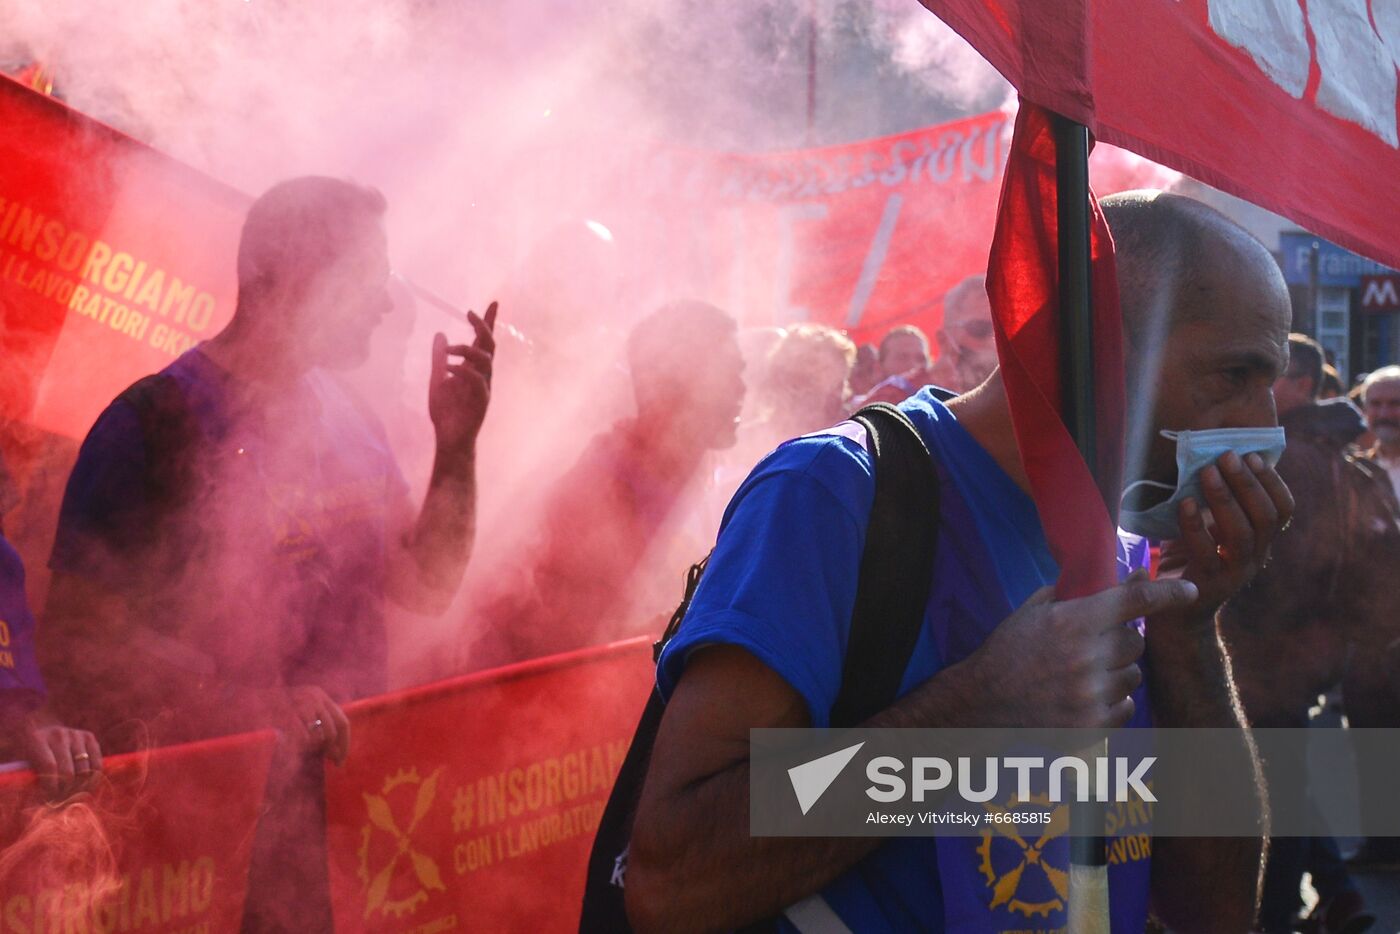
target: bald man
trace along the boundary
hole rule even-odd
[[[981,384],[998,365],[990,303],[986,290],[986,276],[976,275],[965,278],[950,290],[944,298],[943,323],[934,335],[940,352],[929,372],[928,383],[958,392],[965,392]]]
[[[873,498],[872,464],[859,431],[844,430],[790,441],[760,464],[735,496],[690,612],[658,662],[658,684],[667,704],[636,818],[625,887],[628,913],[637,931],[719,930],[779,916],[779,930],[799,930],[783,911],[798,903],[853,931],[932,930],[1006,930],[1029,925],[975,875],[975,864],[940,866],[941,851],[930,838],[753,838],[748,831],[748,741],[751,728],[826,726],[840,685],[863,538]],[[1232,765],[1258,781],[1216,626],[1217,610],[1257,572],[1293,505],[1285,484],[1260,460],[1228,454],[1202,473],[1204,501],[1180,504],[1181,540],[1164,544],[1165,580],[1148,581],[1142,572],[1091,598],[1057,602],[1050,587],[1056,575],[1020,460],[1001,374],[995,372],[978,388],[944,406],[926,389],[902,405],[925,439],[941,475],[942,516],[967,518],[942,523],[928,609],[897,700],[864,724],[871,727],[1096,727],[1146,724],[1238,730]],[[1137,469],[1131,476],[1175,483],[1174,452],[1157,431],[1275,425],[1271,386],[1286,364],[1289,300],[1279,269],[1263,246],[1222,216],[1187,198],[1135,192],[1102,203],[1118,242]],[[1261,845],[1258,839],[1158,839],[1149,856],[1112,867],[1113,930],[1143,930],[1150,910],[1174,930],[1248,931],[1254,915]],[[977,647],[945,658],[948,632],[989,633]],[[1121,533],[1120,565],[1142,566],[1146,542]],[[1064,926],[1062,909],[1043,925]],[[1215,515],[1211,531],[1201,517],[1206,507]]]

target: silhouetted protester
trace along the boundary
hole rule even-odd
[[[838,693],[874,481],[860,431],[848,427],[786,443],[760,465],[734,498],[688,615],[658,661],[657,683],[667,703],[633,827],[625,881],[628,914],[638,931],[727,930],[778,915],[801,902],[798,915],[832,930],[1001,930],[1003,923],[1034,927],[1005,908],[1017,896],[982,880],[973,841],[921,838],[755,838],[749,834],[749,743],[751,728],[825,726]],[[945,405],[926,389],[903,406],[938,461],[943,522],[925,623],[904,673],[899,699],[865,725],[923,727],[1155,725],[1236,729],[1239,737],[1228,765],[1248,780],[1258,779],[1215,624],[1216,610],[1257,572],[1292,506],[1284,482],[1259,458],[1230,451],[1201,472],[1205,502],[1180,501],[1172,518],[1181,536],[1163,545],[1162,574],[1183,578],[1147,581],[1143,572],[1099,595],[1058,603],[1049,587],[1057,575],[1018,454],[1005,390],[997,371],[980,388]],[[1282,275],[1267,249],[1223,216],[1187,198],[1135,192],[1102,201],[1119,250],[1130,399],[1154,399],[1153,407],[1134,406],[1129,428],[1144,450],[1145,477],[1175,487],[1175,446],[1157,430],[1268,426],[1275,422],[1270,387],[1285,365],[1289,297]],[[1114,931],[1143,931],[1150,907],[1171,930],[1247,931],[1254,916],[1260,853],[1259,839],[1153,839],[1150,856],[1109,866]],[[1146,564],[1144,539],[1126,534],[1120,540],[1120,572]],[[1067,870],[1064,862],[1012,879],[1050,892],[1047,873]],[[1201,788],[1181,808],[1200,807],[1220,789]],[[1213,532],[1202,519],[1205,507],[1217,516]]]
[[[416,518],[382,428],[333,372],[365,361],[371,334],[391,306],[384,198],[376,191],[331,178],[304,177],[277,184],[253,203],[243,227],[237,259],[238,303],[224,331],[121,394],[101,415],[83,444],[61,509],[44,643],[59,711],[115,747],[179,741],[259,727],[277,727],[285,740],[269,789],[270,812],[260,824],[245,928],[252,930],[328,930],[320,756],[343,762],[351,746],[342,704],[385,688],[385,598],[428,613],[447,607],[471,552],[475,504],[475,443],[489,400],[494,310],[473,319],[475,345],[451,347],[440,333],[434,340],[427,410],[436,432],[436,456],[426,498]]]
[[[879,345],[878,360],[883,378],[865,394],[855,399],[852,406],[857,407],[874,402],[898,403],[911,396],[929,382],[930,348],[926,335],[916,327],[907,325],[894,328],[886,334]]]
[[[687,567],[703,555],[703,538],[687,529],[706,470],[707,453],[733,447],[746,387],[734,319],[716,307],[699,301],[682,301],[663,306],[636,325],[627,341],[627,359],[636,402],[636,414],[597,436],[548,497],[538,539],[523,575],[506,583],[511,591],[491,600],[482,615],[484,634],[472,653],[477,664],[491,664],[543,655],[656,631],[655,618],[672,610]]]
[[[1373,481],[1364,466],[1354,463],[1345,452],[1363,429],[1361,414],[1347,400],[1317,402],[1324,366],[1321,346],[1302,334],[1291,334],[1289,366],[1273,387],[1280,422],[1287,432],[1287,447],[1277,469],[1296,499],[1292,525],[1276,539],[1270,564],[1222,612],[1221,624],[1245,712],[1252,727],[1305,728],[1318,697],[1341,684],[1349,645],[1370,642],[1390,628],[1383,617],[1394,610],[1380,595],[1384,570],[1373,561],[1393,546],[1400,529],[1386,501],[1361,495]],[[1312,917],[1322,931],[1352,930],[1374,921],[1329,839],[1279,838],[1271,839],[1258,927],[1265,932],[1291,932],[1298,920],[1302,874],[1313,864],[1313,885],[1321,898]],[[1300,814],[1309,806],[1306,797],[1277,794],[1270,799],[1273,812]],[[1273,759],[1265,764],[1266,776],[1304,772],[1307,762],[1301,756],[1294,760]],[[1279,779],[1268,783],[1273,790],[1299,786]]]
[[[939,353],[930,370],[929,383],[958,392],[969,391],[982,383],[998,365],[990,302],[986,292],[986,276],[974,275],[963,280],[951,289],[944,298],[944,313],[942,325],[934,334]]]
[[[1361,728],[1392,728],[1400,726],[1400,612],[1394,584],[1400,564],[1391,548],[1376,548],[1363,557],[1375,566],[1380,592],[1372,591],[1372,601],[1381,604],[1376,611],[1379,618],[1390,622],[1390,626],[1376,631],[1351,655],[1343,685],[1343,701],[1350,725]],[[1381,478],[1389,480],[1388,494],[1400,493],[1400,366],[1385,366],[1371,373],[1360,383],[1360,395],[1374,444],[1360,455],[1363,462],[1372,466]],[[1394,804],[1395,783],[1393,776],[1400,772],[1400,751],[1380,762],[1359,761],[1362,776],[1361,793],[1362,814],[1383,813]],[[1400,866],[1400,838],[1369,837],[1351,862],[1361,866]]]
[[[0,758],[26,760],[38,776],[43,789],[51,796],[60,796],[80,788],[102,768],[101,748],[92,733],[62,726],[45,707],[47,693],[35,653],[36,621],[25,595],[25,571],[21,559],[5,537],[0,526]],[[0,519],[14,504],[13,492],[3,461],[0,461]]]

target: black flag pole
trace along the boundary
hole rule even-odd
[[[1095,411],[1093,308],[1091,290],[1091,219],[1088,168],[1089,138],[1086,126],[1057,116],[1054,123],[1057,175],[1058,294],[1060,311],[1059,360],[1062,418],[1101,491],[1104,479],[1098,474],[1098,442]],[[1103,835],[1107,809],[1092,799],[1087,802],[1070,804],[1070,828],[1098,828],[1097,835],[1071,835],[1068,929],[1072,934],[1108,933],[1109,925],[1106,844]],[[1093,752],[1106,755],[1106,744],[1099,744]]]

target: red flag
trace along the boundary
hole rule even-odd
[[[992,63],[1027,99],[1087,126],[1098,140],[1128,149],[1284,215],[1312,231],[1391,266],[1400,266],[1400,241],[1394,234],[1400,213],[1400,129],[1397,125],[1397,64],[1400,60],[1400,8],[1393,3],[1310,0],[1045,0],[921,0]]]
[[[1094,380],[1099,462],[1092,475],[1062,419],[1060,357],[1056,150],[1051,113],[1023,100],[1015,128],[990,259],[987,286],[992,306],[1002,373],[1020,451],[1050,548],[1062,571],[1057,590],[1061,599],[1095,593],[1115,584],[1116,502],[1108,505],[1099,490],[1117,490],[1121,484],[1125,414],[1122,330],[1111,236],[1092,193],[1092,303],[1094,322]]]

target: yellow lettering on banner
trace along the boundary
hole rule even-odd
[[[606,804],[602,801],[594,801],[572,807],[564,812],[545,815],[505,829],[504,834],[504,858],[515,858],[596,830]]]
[[[5,620],[0,620],[0,647],[8,647],[11,643],[11,632],[8,624]]]
[[[87,887],[79,883],[72,883],[65,887],[60,904],[60,913],[65,923],[63,929],[66,934],[89,934],[87,907]]]
[[[193,285],[186,285],[177,278],[172,278],[170,285],[159,308],[159,313],[164,317],[169,317],[173,307],[176,311],[175,320],[179,322],[183,322],[194,297],[195,290]]]
[[[178,330],[160,322],[152,331],[150,345],[172,356],[178,356],[193,345],[193,341],[189,336]]]
[[[138,260],[126,286],[122,293],[122,297],[128,301],[130,301],[136,288],[140,283],[145,273],[147,266],[147,262],[143,260]]]
[[[165,274],[162,269],[154,269],[131,300],[133,304],[143,306],[154,312],[160,312],[160,300]]]
[[[124,876],[116,890],[94,910],[94,926],[103,934],[119,931],[125,932],[130,929],[130,902],[131,888],[129,876]]]
[[[583,797],[606,794],[625,757],[628,744],[627,740],[617,740],[486,775],[458,788],[453,799],[453,830],[459,833],[487,827],[533,812],[571,802]]]
[[[91,282],[96,285],[100,285],[102,274],[112,255],[111,247],[99,240],[93,243],[80,278]]]
[[[102,282],[103,287],[108,291],[114,293],[120,293],[125,289],[130,278],[135,262],[134,258],[128,253],[124,251],[119,251],[112,258]]]
[[[482,836],[454,846],[454,868],[459,875],[464,875],[490,865],[494,862],[492,854],[492,842],[490,836]]]
[[[48,889],[42,892],[35,898],[34,923],[34,929],[36,933],[47,929],[51,930],[58,925],[54,919],[61,908],[61,890]]]
[[[212,318],[215,305],[213,296],[207,292],[200,292],[196,297],[190,311],[188,324],[191,329],[198,332],[207,329]]]
[[[196,860],[193,866],[190,885],[190,902],[193,911],[197,913],[207,910],[212,904],[216,871],[216,866],[212,857],[205,856]]]
[[[10,245],[19,247],[23,252],[32,252],[35,241],[41,229],[45,219],[43,215],[32,211],[26,206],[21,209],[20,215],[11,232],[9,239]]]
[[[6,256],[3,276],[72,310],[101,322],[116,314],[121,320],[113,327],[138,340],[145,340],[149,317],[133,317],[134,308],[120,304],[120,299],[200,333],[211,327],[217,306],[214,295],[152,266],[149,261],[67,227],[60,219],[50,218],[28,206],[0,199],[0,239],[18,250]],[[22,254],[30,254],[37,263],[57,263],[59,273],[76,273],[79,281],[112,293],[98,304],[88,286],[80,285],[50,269],[33,269]],[[178,330],[154,346],[174,357],[194,344],[194,340]]]
[[[87,236],[77,231],[70,231],[64,241],[57,258],[57,265],[62,271],[71,273],[77,269],[87,251],[89,244],[89,240]]]
[[[15,669],[15,664],[11,650],[0,650],[0,667],[11,669]]]
[[[0,222],[0,240],[6,237],[17,213],[19,206],[18,202],[10,202],[8,210]]]
[[[12,934],[30,934],[29,920],[32,908],[30,898],[26,895],[21,894],[10,897],[5,903],[3,916],[6,924],[6,931]]]
[[[137,927],[147,922],[154,923],[160,923],[159,905],[155,892],[155,873],[151,868],[145,868],[140,875],[135,899],[136,904],[134,923]]]
[[[43,225],[40,241],[35,251],[35,257],[43,262],[50,262],[58,255],[60,242],[63,232],[63,225],[57,221],[51,220]]]
[[[172,918],[182,918],[189,912],[189,880],[190,872],[188,862],[183,861],[177,865],[169,864],[163,867],[162,903],[162,913],[161,920],[168,923]]]

